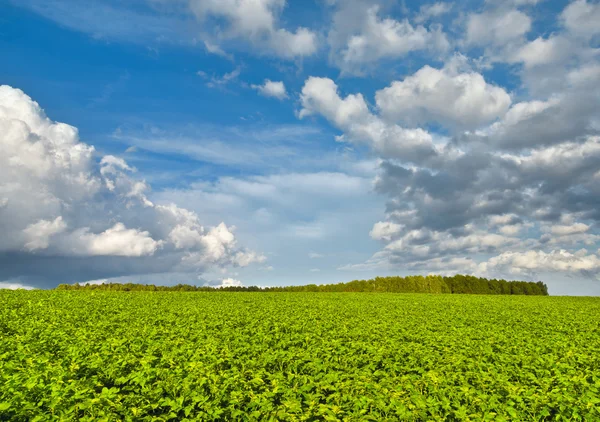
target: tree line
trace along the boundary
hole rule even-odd
[[[354,280],[350,282],[320,285],[312,284],[296,286],[265,287],[249,286],[237,286],[221,287],[199,286],[184,284],[179,284],[172,286],[158,286],[150,284],[123,283],[89,284],[61,284],[55,289],[62,290],[89,290],[112,291],[202,291],[206,292],[219,291],[258,292],[373,292],[406,293],[466,294],[519,295],[548,295],[548,289],[544,282],[509,281],[502,279],[489,279],[466,275],[443,276],[437,275],[431,275],[425,276],[417,275],[402,277],[398,276],[378,277],[367,280]]]

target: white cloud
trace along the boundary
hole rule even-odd
[[[587,232],[591,227],[583,223],[575,223],[571,225],[555,225],[551,227],[551,234],[561,236],[583,233]]]
[[[251,85],[252,88],[257,90],[261,94],[267,97],[273,97],[282,100],[288,97],[284,83],[280,81],[273,81],[266,79],[262,85]]]
[[[524,252],[505,252],[495,257],[480,265],[480,270],[484,272],[489,272],[493,271],[514,274],[534,275],[543,272],[557,272],[575,274],[592,274],[597,277],[600,272],[600,258],[595,254],[590,254],[584,249],[574,252],[570,252],[563,249],[548,252],[531,250]]]
[[[467,44],[480,46],[495,45],[504,45],[520,39],[531,30],[532,20],[524,13],[516,9],[499,9],[480,13],[470,13],[467,19],[466,38]]]
[[[323,258],[324,256],[324,255],[319,253],[313,252],[309,252],[308,256],[310,257],[308,258],[314,259]]]
[[[22,284],[17,282],[5,281],[0,281],[0,289],[15,290],[21,289],[28,290],[32,290],[35,288],[34,287]]]
[[[558,17],[562,25],[549,32],[545,29],[546,35],[537,35],[533,40],[527,37],[532,27],[532,20],[524,11],[516,8],[525,6],[527,2],[494,2],[482,13],[469,15],[467,21],[467,34],[462,44],[463,47],[483,46],[482,56],[476,61],[481,68],[491,69],[497,63],[522,63],[523,67],[516,72],[520,79],[520,86],[529,96],[524,99],[542,101],[569,88],[566,75],[575,68],[587,66],[597,58],[598,53],[594,38],[598,32],[595,15],[600,15],[600,5],[583,1],[573,1]],[[534,29],[544,28],[545,23],[539,21]],[[579,108],[585,108],[584,104],[589,103],[589,99],[581,102]]]
[[[590,37],[600,32],[600,25],[597,23],[600,22],[600,4],[596,3],[589,3],[585,0],[577,0],[570,3],[564,10],[561,15],[564,24],[567,29],[574,34],[583,36]]]
[[[397,125],[386,123],[370,112],[366,102],[361,94],[351,94],[342,99],[339,94],[337,85],[330,78],[309,77],[305,82],[300,98],[302,107],[298,115],[300,119],[319,113],[345,133],[339,140],[346,140],[360,144],[365,143],[383,155],[401,158],[408,160],[420,160],[438,154],[431,135],[422,129],[405,129]]]
[[[449,42],[439,26],[428,29],[420,25],[416,27],[410,24],[408,20],[399,21],[389,18],[380,19],[378,15],[379,11],[378,6],[372,6],[366,12],[365,19],[359,32],[350,36],[347,40],[345,47],[339,52],[341,68],[345,71],[358,74],[365,66],[385,58],[399,58],[413,51],[429,49],[438,52],[445,52],[449,47]]]
[[[86,264],[101,276],[120,274],[170,271],[182,266],[189,272],[201,272],[210,266],[236,266],[265,261],[263,256],[237,247],[235,239],[228,227],[222,224],[207,230],[201,226],[195,213],[174,206],[154,205],[146,196],[149,185],[130,176],[136,170],[120,157],[104,156],[96,160],[93,148],[79,141],[77,129],[66,124],[51,121],[37,104],[21,91],[7,86],[0,86],[0,145],[3,152],[0,156],[0,195],[3,205],[0,209],[0,260],[7,253],[20,253],[18,262],[24,280],[34,272],[40,280],[80,281],[69,277],[85,277],[85,266],[76,275],[69,272],[69,261],[82,266],[81,257],[87,258]],[[56,265],[48,261],[37,261],[42,255],[55,257]],[[196,257],[190,265],[189,255]]]
[[[142,44],[143,46],[172,44],[191,43],[191,35],[189,31],[189,20],[184,16],[188,14],[186,1],[175,1],[163,2],[163,7],[159,8],[162,13],[157,13],[151,6],[157,2],[153,0],[146,2],[123,2],[113,3],[101,1],[87,2],[83,3],[78,0],[49,0],[37,1],[33,0],[15,3],[59,24],[60,26],[85,33],[97,40],[116,40],[121,42]]]
[[[499,228],[500,233],[506,236],[517,236],[521,231],[524,227],[524,225],[522,224],[512,224],[508,225],[505,225]]]
[[[49,245],[49,240],[52,235],[62,232],[66,229],[66,225],[61,216],[51,221],[47,220],[40,220],[36,223],[31,224],[24,229],[23,232],[29,241],[24,245],[25,249],[31,251],[39,249],[46,249]]]
[[[224,19],[227,23],[226,27],[217,33],[224,40],[239,38],[247,40],[256,47],[283,58],[292,58],[309,56],[315,53],[317,49],[317,38],[315,33],[301,26],[292,32],[278,26],[278,17],[285,6],[285,0],[191,0],[190,6],[198,18],[204,21],[209,18]]]
[[[473,72],[465,73],[458,73],[451,68],[435,69],[429,66],[425,66],[413,75],[407,77],[402,81],[395,81],[388,87],[375,93],[377,105],[384,117],[410,125],[415,125],[433,122],[452,128],[473,129],[491,122],[505,114],[511,103],[510,95],[502,88],[487,83],[481,74]]]
[[[428,230],[428,229],[409,230],[401,237],[386,245],[385,249],[391,252],[406,254],[408,259],[416,257],[422,259],[430,259],[440,255],[444,256],[457,253],[468,253],[472,254],[483,253],[509,245],[514,245],[519,243],[519,239],[484,231],[474,231],[464,236],[458,237],[446,232]]]
[[[235,245],[235,238],[233,234],[225,224],[221,223],[220,225],[211,229],[206,236],[202,239],[206,247],[206,252],[209,257],[215,261],[221,259],[225,254],[227,249]]]
[[[229,54],[224,51],[219,45],[211,43],[210,41],[206,40],[204,40],[204,45],[207,52],[220,56],[229,60],[233,60],[233,57]]]
[[[490,217],[489,221],[492,226],[500,226],[504,225],[511,224],[518,218],[515,214],[504,214],[500,215],[494,215]]]
[[[574,87],[582,87],[595,86],[600,80],[600,63],[593,62],[584,65],[578,68],[571,70],[567,75],[567,79],[570,85]]]
[[[263,263],[268,259],[265,255],[257,253],[253,251],[243,252],[245,251],[240,251],[235,254],[233,262],[237,265],[244,267],[249,265],[252,263]]]
[[[221,284],[217,287],[221,288],[228,287],[242,287],[243,283],[239,280],[231,278],[226,278],[222,280]]]
[[[596,81],[600,79],[600,72],[595,76],[590,66],[586,71],[583,67],[562,77],[561,83],[569,82],[573,85],[566,87],[564,91],[552,94],[545,100],[524,101],[513,105],[501,121],[495,123],[485,130],[477,133],[487,138],[486,142],[497,147],[513,149],[532,148],[544,145],[562,144],[568,146],[570,140],[581,139],[588,133],[594,133],[598,131],[593,127],[597,124],[598,90]],[[583,80],[577,73],[584,75]],[[587,142],[588,147],[594,144]],[[472,139],[483,139],[476,137]]]
[[[225,73],[221,76],[214,76],[216,75],[209,76],[206,72],[202,71],[197,71],[197,75],[207,80],[206,85],[210,88],[222,88],[231,83],[237,81],[241,72],[241,66],[237,66],[233,71]]]
[[[392,237],[398,234],[402,231],[403,226],[401,225],[390,222],[378,222],[374,224],[373,228],[369,234],[372,239],[379,240],[391,240]]]
[[[334,81],[328,78],[309,77],[306,81],[301,94],[302,109],[299,114],[300,119],[301,118],[317,113],[321,114],[337,126],[340,127],[347,127],[355,123],[367,123],[372,117],[362,94],[350,94],[343,100],[338,93],[338,88]]]
[[[499,124],[491,126],[492,130],[497,130],[504,126],[513,126],[531,119],[548,109],[557,105],[558,101],[554,98],[547,101],[527,101],[514,104],[508,111],[502,120]]]
[[[547,65],[565,60],[572,52],[572,47],[570,42],[565,38],[561,36],[556,36],[546,39],[539,37],[532,41],[525,44],[516,50],[514,54],[507,59],[512,62],[522,62],[528,68]]]
[[[434,18],[441,16],[450,12],[453,6],[453,3],[445,2],[438,2],[434,3],[421,5],[419,13],[415,19],[416,23],[422,23]]]
[[[148,231],[142,231],[135,229],[127,229],[123,223],[117,223],[112,227],[99,234],[90,233],[88,227],[75,231],[71,237],[74,246],[73,253],[91,256],[112,256],[135,257],[153,255],[160,246],[161,242],[153,240]]]
[[[179,224],[174,227],[169,234],[169,240],[174,244],[177,249],[187,249],[196,247],[202,244],[203,238],[201,227],[198,224],[194,223],[191,225]]]

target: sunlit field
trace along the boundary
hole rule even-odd
[[[22,421],[41,420],[274,420],[354,420],[475,421],[600,420],[600,298],[352,293],[121,292],[67,291],[0,291],[0,420]]]

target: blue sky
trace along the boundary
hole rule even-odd
[[[546,281],[554,294],[600,294],[597,185],[600,167],[598,105],[600,5],[595,1],[489,0],[458,3],[360,0],[222,0],[132,0],[126,1],[25,0],[0,2],[0,83],[3,87],[0,104],[6,171],[0,173],[0,215],[8,240],[0,245],[0,261],[6,263],[0,284],[47,287],[60,283],[110,279],[171,284],[182,282],[217,285],[223,281],[248,285],[276,285],[337,282],[388,274],[469,273],[485,276]],[[78,133],[64,132],[62,122],[77,129]]]

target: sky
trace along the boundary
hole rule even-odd
[[[544,281],[554,295],[600,295],[600,5],[599,1],[503,0],[436,2],[373,0],[1,0],[0,15],[0,288],[51,288],[61,283],[141,282],[168,285],[176,284],[265,286],[333,283],[389,275],[468,273],[489,278]]]

